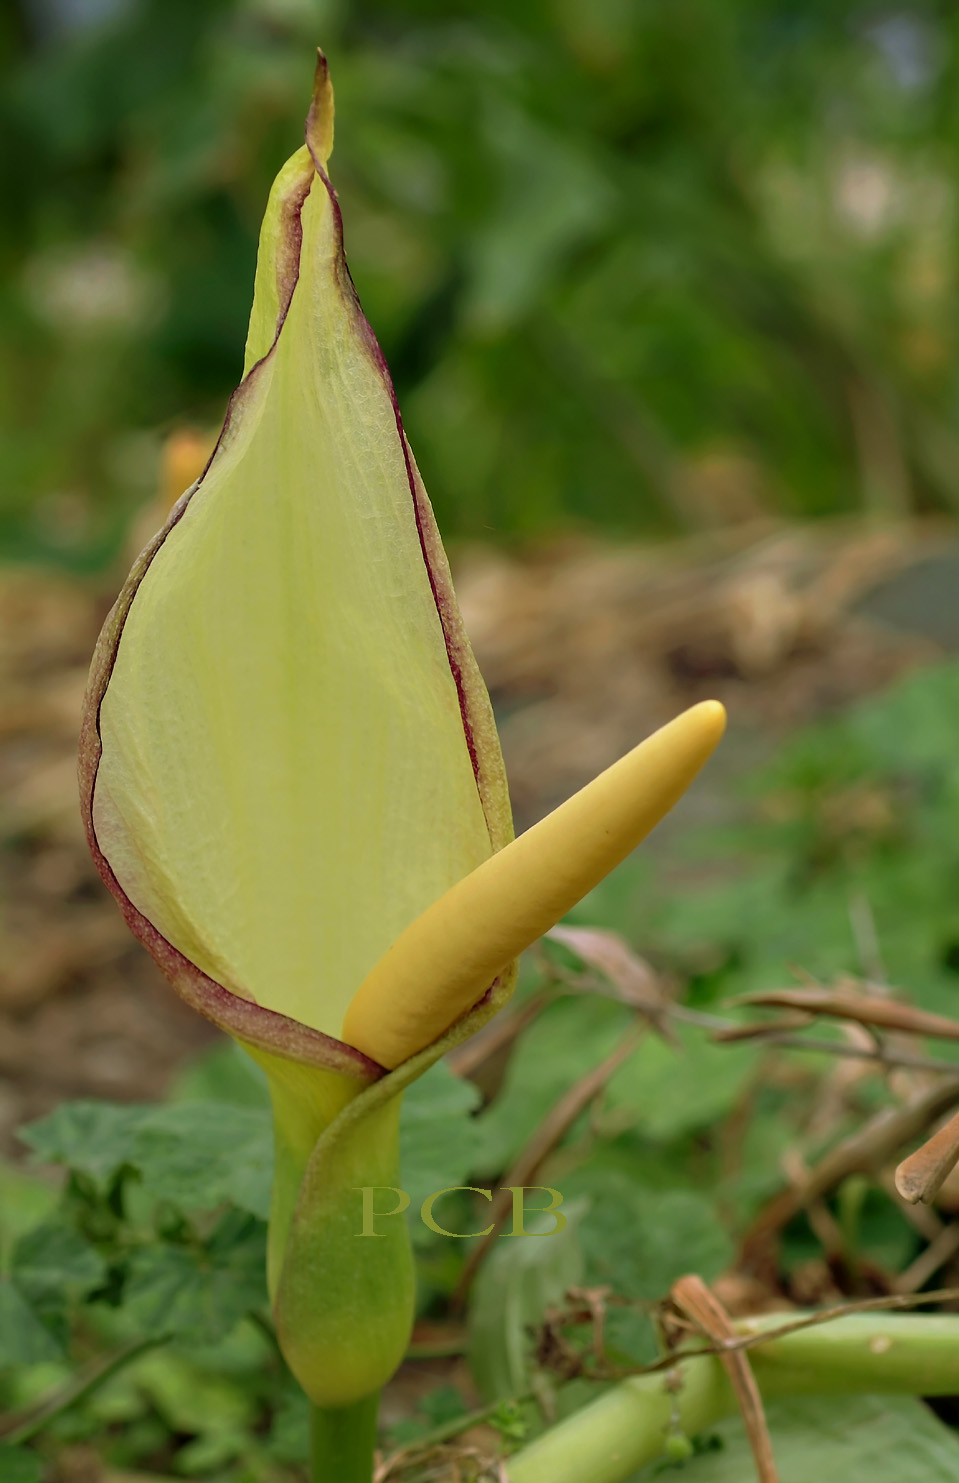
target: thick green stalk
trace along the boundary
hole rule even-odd
[[[735,1400],[718,1358],[711,1356],[684,1360],[671,1371],[631,1377],[549,1430],[509,1459],[508,1483],[621,1483],[636,1470],[662,1454],[668,1431],[678,1429],[692,1436],[734,1411]],[[764,1398],[791,1394],[892,1393],[919,1395],[954,1394],[959,1390],[959,1315],[861,1314],[792,1333],[747,1351]],[[743,1333],[783,1325],[782,1314],[737,1325]]]
[[[379,1401],[380,1394],[376,1393],[342,1409],[310,1408],[311,1483],[371,1483]]]

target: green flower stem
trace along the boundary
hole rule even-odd
[[[310,1407],[311,1483],[371,1483],[379,1398],[378,1392],[340,1410]]]
[[[508,1462],[508,1483],[620,1483],[638,1468],[662,1455],[668,1432],[679,1430],[692,1437],[735,1410],[735,1399],[718,1358],[709,1356],[682,1360],[672,1371],[636,1376],[621,1382],[516,1453]],[[795,1394],[888,1393],[920,1395],[955,1394],[959,1389],[959,1315],[917,1315],[861,1314],[789,1334],[747,1350],[764,1398]],[[782,1326],[784,1315],[770,1315],[739,1326],[746,1332]]]

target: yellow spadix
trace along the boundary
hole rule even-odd
[[[717,701],[697,704],[650,737],[536,825],[472,871],[437,900],[402,933],[361,984],[344,1018],[343,1039],[380,1064],[392,1068],[439,1037],[453,1022],[473,1006],[499,974],[622,861],[675,804],[713,752],[725,729],[725,710]]]

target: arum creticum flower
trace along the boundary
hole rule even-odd
[[[303,147],[285,164],[272,189],[262,230],[244,372],[210,461],[137,561],[102,632],[91,673],[81,745],[81,792],[90,848],[127,921],[182,997],[237,1039],[266,1070],[273,1100],[277,1159],[269,1244],[269,1280],[279,1339],[293,1371],[318,1407],[347,1407],[378,1389],[403,1357],[412,1318],[413,1278],[407,1235],[397,1220],[380,1239],[357,1243],[358,1186],[397,1186],[398,1093],[423,1069],[493,1015],[512,991],[515,958],[621,860],[670,808],[711,753],[724,727],[722,707],[707,701],[662,729],[536,827],[514,842],[505,777],[490,705],[459,617],[439,536],[401,421],[388,371],[358,302],[345,262],[340,211],[326,169],[332,145],[333,95],[321,56]]]

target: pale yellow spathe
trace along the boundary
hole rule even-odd
[[[303,149],[276,182],[280,194],[306,172],[313,180],[303,207],[299,280],[274,349],[282,259],[276,210],[264,222],[247,366],[265,357],[245,383],[211,466],[150,564],[127,616],[99,717],[102,750],[92,809],[97,842],[131,903],[186,957],[231,991],[334,1036],[356,987],[406,925],[491,853],[456,687],[417,528],[410,479],[387,382],[344,282],[331,197]]]

